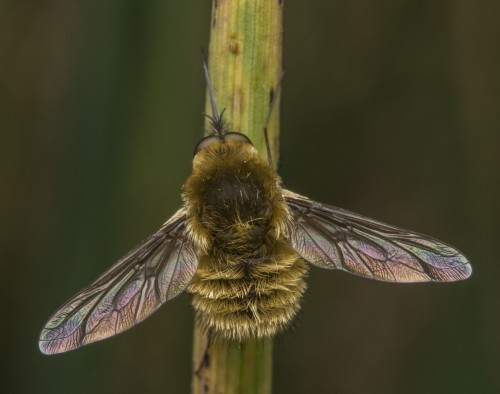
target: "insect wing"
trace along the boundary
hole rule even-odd
[[[430,237],[394,227],[348,211],[316,202],[285,189],[284,196],[291,210],[292,220],[289,230],[288,239],[296,251],[307,261],[322,268],[338,269],[360,276],[372,279],[391,282],[425,282],[429,281],[444,282],[462,280],[470,276],[472,269],[465,256],[452,247]]]
[[[182,208],[155,233],[130,252],[90,285],[66,302],[47,322],[40,335],[39,347],[44,354],[52,354],[65,352],[93,342],[101,340],[124,331],[143,320],[150,315],[167,300],[176,296],[184,290],[191,280],[199,263],[192,243],[185,233],[185,212]]]

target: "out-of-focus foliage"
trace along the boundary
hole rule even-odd
[[[471,280],[453,284],[392,285],[368,281],[335,272],[312,269],[303,311],[295,330],[275,340],[274,393],[335,392],[346,393],[499,392],[500,277],[498,255],[500,183],[500,75],[498,2],[360,1],[331,2],[286,2],[285,7],[285,78],[283,82],[281,172],[287,187],[317,200],[344,207],[378,219],[437,237],[463,250],[475,268]],[[202,134],[204,93],[199,46],[207,46],[210,2],[50,1],[39,2],[5,1],[0,6],[0,169],[2,190],[0,194],[2,287],[1,336],[3,340],[2,393],[183,393],[190,389],[192,314],[186,294],[171,302],[140,326],[117,337],[61,356],[45,357],[36,347],[40,328],[52,312],[158,226],[180,206],[180,185],[189,173],[193,146]]]

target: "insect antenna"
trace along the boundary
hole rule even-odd
[[[212,116],[206,115],[211,121],[213,127],[217,135],[222,135],[223,133],[222,117],[224,110],[219,114],[216,105],[211,82],[209,74],[208,65],[207,59],[205,53],[202,48],[203,67],[205,78],[209,95],[209,98],[212,111]]]
[[[270,95],[270,105],[268,113],[265,122],[263,132],[264,130],[264,135],[266,146],[268,161],[269,165],[273,168],[273,163],[268,134],[268,128],[272,113],[277,97],[279,97],[281,86],[282,81],[284,74],[283,70],[274,89],[271,90]]]

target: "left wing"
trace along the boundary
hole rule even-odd
[[[120,260],[90,285],[66,302],[47,322],[40,335],[39,346],[41,351],[46,354],[54,354],[68,351],[122,332],[143,320],[150,315],[167,300],[176,296],[184,290],[194,276],[198,263],[196,253],[191,241],[185,234],[185,212],[182,208],[154,234]]]
[[[316,202],[285,189],[284,196],[291,212],[292,221],[288,230],[288,240],[294,248],[306,261],[323,268],[338,269],[367,278],[391,282],[424,282],[428,281],[447,282],[465,279],[471,275],[472,269],[466,258],[456,249],[430,237],[388,225],[343,209]]]

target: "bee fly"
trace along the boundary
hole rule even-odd
[[[130,252],[86,288],[67,301],[47,322],[40,335],[39,347],[44,354],[61,353],[120,333],[145,319],[165,302],[186,290],[192,295],[192,303],[202,328],[218,338],[240,341],[253,337],[273,336],[287,327],[299,310],[309,263],[322,268],[342,270],[361,277],[390,282],[445,282],[461,280],[471,276],[471,267],[466,258],[456,249],[430,237],[394,227],[342,209],[316,202],[283,188],[279,177],[268,162],[263,161],[247,136],[226,130],[215,106],[206,63],[204,67],[212,109],[212,134],[202,139],[195,147],[192,172],[183,188],[183,206],[155,233]]]

